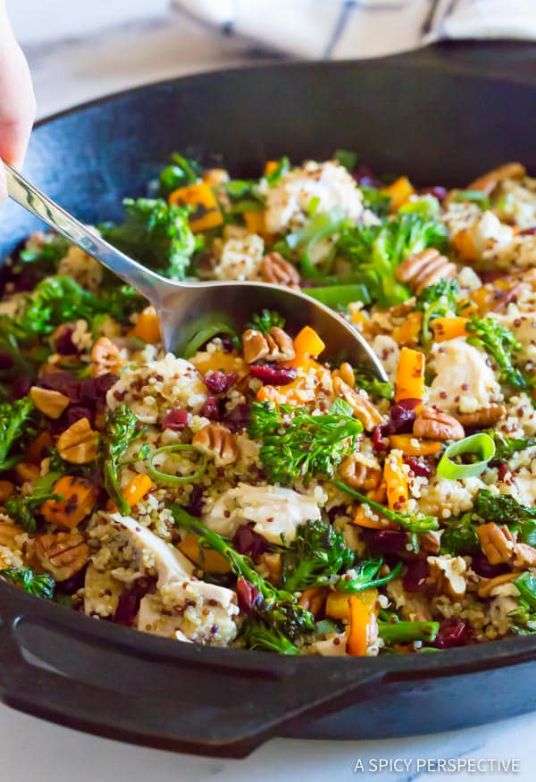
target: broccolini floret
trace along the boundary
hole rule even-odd
[[[101,450],[99,458],[104,477],[104,483],[106,490],[116,505],[118,510],[124,515],[128,514],[130,509],[121,489],[120,478],[121,461],[129,447],[140,435],[142,430],[138,418],[126,405],[122,404],[115,409],[107,412],[105,423],[105,429],[101,442]]]
[[[0,404],[0,470],[5,470],[11,468],[17,462],[17,457],[9,457],[10,450],[24,434],[30,422],[35,409],[32,401],[29,397],[25,397],[14,402],[4,402]]]
[[[54,595],[55,583],[54,579],[47,573],[37,574],[30,568],[18,568],[13,567],[0,570],[0,576],[11,583],[22,588],[25,591],[36,596],[47,599],[52,599]]]
[[[521,345],[516,338],[512,331],[493,317],[480,317],[473,315],[466,327],[473,336],[468,338],[469,342],[484,349],[497,365],[501,382],[505,383],[517,389],[524,389],[528,386],[522,371],[513,365],[513,354],[521,349]]]
[[[419,513],[404,513],[390,509],[372,499],[366,495],[359,492],[338,479],[334,484],[337,488],[370,507],[375,511],[386,518],[398,524],[405,529],[412,533],[416,534],[438,529],[439,525],[437,518]]]

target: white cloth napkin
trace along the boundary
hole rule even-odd
[[[379,56],[409,49],[440,39],[496,38],[536,40],[536,0],[171,0],[175,7],[227,33],[246,37],[267,48],[309,58],[351,58]]]

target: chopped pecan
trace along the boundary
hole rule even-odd
[[[460,556],[455,557],[443,555],[441,556],[429,556],[427,560],[430,567],[430,578],[438,592],[446,594],[454,600],[461,598],[465,593],[467,584],[466,583],[465,573],[467,569],[467,565],[464,559]]]
[[[116,373],[120,370],[122,363],[119,349],[108,337],[101,337],[94,343],[91,354],[91,373],[94,378],[109,373]]]
[[[492,405],[472,413],[457,413],[456,418],[463,427],[487,427],[495,424],[506,414],[506,409],[503,405],[497,404]]]
[[[30,390],[30,396],[36,408],[45,415],[50,418],[55,419],[59,418],[70,403],[69,397],[57,391],[43,388],[34,385]]]
[[[268,361],[287,361],[295,358],[295,350],[293,342],[289,335],[281,328],[273,326],[268,334],[264,334],[256,329],[248,329],[243,333],[242,338],[244,358],[247,363],[250,364],[262,359]]]
[[[57,447],[60,457],[66,461],[76,464],[85,464],[95,460],[97,453],[99,436],[97,432],[93,430],[87,418],[81,418],[76,421],[58,437]]]
[[[509,528],[505,525],[499,527],[494,521],[486,524],[480,525],[476,529],[481,549],[491,565],[511,562],[514,549],[514,540]]]
[[[40,468],[36,465],[29,462],[19,462],[15,467],[15,473],[17,477],[21,482],[32,481],[37,480],[40,476]]]
[[[454,418],[434,408],[424,407],[414,421],[413,430],[413,434],[417,437],[425,438],[435,440],[459,440],[464,438],[465,434],[463,426]]]
[[[223,466],[233,463],[238,459],[239,451],[235,436],[224,426],[220,424],[214,423],[204,427],[195,434],[192,439],[192,444],[200,450],[214,458],[216,466]]]
[[[536,567],[536,548],[535,548],[528,544],[522,543],[516,543],[513,550],[514,556],[513,563],[514,567],[523,569]]]
[[[499,183],[507,179],[519,179],[526,175],[526,169],[520,162],[511,162],[502,165],[486,173],[469,184],[467,189],[479,191],[489,195],[495,190]]]
[[[355,376],[354,371],[351,365],[347,362],[343,362],[337,369],[333,370],[332,374],[333,378],[338,377],[342,380],[349,386],[354,389],[355,385]]]
[[[272,252],[263,257],[260,267],[261,277],[265,282],[294,288],[299,286],[300,282],[300,275],[294,266],[286,260],[277,252]]]
[[[338,375],[333,378],[333,388],[336,396],[343,398],[351,407],[354,417],[361,421],[366,431],[372,431],[375,427],[383,422],[383,417],[371,402],[363,395],[351,387]]]
[[[327,590],[323,588],[313,588],[309,589],[306,589],[302,594],[298,602],[303,607],[317,617],[323,612],[327,597]]]
[[[48,572],[58,581],[64,581],[82,569],[89,559],[89,547],[80,533],[76,532],[60,532],[40,535],[35,540],[35,555],[42,568]]]
[[[374,459],[368,458],[363,455],[357,453],[348,455],[343,461],[340,466],[339,471],[344,480],[355,489],[368,491],[377,488],[381,482],[382,472],[378,462]]]
[[[479,597],[484,598],[490,597],[493,590],[497,587],[514,580],[518,577],[519,573],[511,572],[513,573],[508,573],[502,574],[490,579],[483,579],[479,584],[477,592]]]
[[[421,252],[406,259],[401,263],[396,272],[397,279],[405,283],[409,283],[413,291],[418,294],[425,288],[438,282],[444,278],[452,278],[456,272],[456,266],[452,263],[435,248],[429,248]]]
[[[433,531],[429,531],[419,536],[419,540],[422,550],[428,554],[434,555],[439,554],[441,542],[441,537],[437,532]]]

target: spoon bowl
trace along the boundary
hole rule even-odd
[[[176,282],[164,277],[129,257],[108,243],[94,231],[81,223],[35,187],[16,170],[4,162],[9,196],[75,245],[96,259],[147,298],[157,311],[166,350],[183,355],[186,346],[194,341],[203,344],[203,334],[216,335],[215,324],[222,324],[221,332],[240,333],[253,315],[264,309],[275,310],[285,318],[290,331],[297,331],[305,325],[310,325],[320,334],[327,347],[321,357],[334,361],[347,360],[354,364],[364,365],[381,380],[388,380],[381,362],[361,334],[335,312],[306,294],[283,287],[257,282]]]

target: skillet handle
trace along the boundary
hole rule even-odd
[[[324,714],[356,699],[378,675],[372,673],[365,661],[343,661],[350,664],[334,666],[319,677],[314,658],[275,658],[265,654],[203,648],[156,638],[88,619],[33,598],[27,599],[24,614],[9,610],[10,593],[17,590],[0,584],[0,692],[2,700],[14,708],[71,727],[107,737],[144,745],[208,755],[243,757],[273,735],[281,735],[282,726],[307,715]]]

